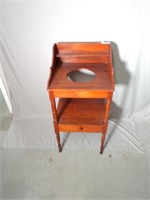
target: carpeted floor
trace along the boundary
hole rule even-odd
[[[131,200],[146,200],[150,199],[150,181],[149,177],[150,173],[150,156],[147,154],[139,154],[114,152],[111,154],[104,153],[103,155],[98,154],[98,152],[93,150],[64,150],[61,154],[55,149],[51,149],[49,150],[1,150],[1,166],[0,164],[1,172],[1,199],[35,199],[73,200],[84,200],[88,199],[93,200],[106,199]]]

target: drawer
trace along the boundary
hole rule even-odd
[[[95,132],[93,133],[97,132],[101,132],[104,125],[78,125],[62,124],[58,124],[59,130],[59,131],[66,132]]]

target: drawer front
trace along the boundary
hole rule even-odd
[[[66,132],[94,132],[92,133],[98,132],[100,133],[102,131],[103,125],[76,125],[62,124],[58,124],[59,130],[59,131]]]

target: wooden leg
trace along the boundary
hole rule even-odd
[[[105,138],[108,124],[108,120],[106,123],[105,121],[104,127],[102,132],[101,141],[100,154],[103,154],[104,146]]]
[[[62,152],[62,147],[60,141],[60,135],[58,125],[58,120],[56,106],[55,100],[54,96],[52,92],[50,92],[49,95],[51,103],[51,105],[53,116],[53,120],[55,132],[58,146],[59,152]]]
[[[59,132],[56,132],[56,137],[58,145],[59,152],[62,152],[62,147],[60,141],[60,136]]]
[[[54,120],[53,123],[54,123],[54,127],[57,141],[59,152],[62,152],[62,148],[60,140],[60,135],[57,122]]]
[[[112,100],[112,95],[110,95],[109,98],[106,99],[106,109],[104,119],[104,124],[102,132],[101,143],[100,154],[103,154],[104,146],[105,139],[108,123],[108,116],[110,108],[111,98]]]
[[[102,134],[101,139],[101,143],[100,154],[103,154],[104,147],[105,135],[107,134],[103,133]]]

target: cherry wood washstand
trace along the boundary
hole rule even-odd
[[[108,116],[110,108],[110,104],[112,99],[114,88],[114,83],[112,61],[112,52],[110,44],[103,44],[99,42],[61,42],[53,45],[53,56],[52,65],[50,69],[50,73],[47,86],[47,90],[49,94],[53,116],[54,127],[58,144],[59,152],[61,152],[62,148],[60,140],[60,132],[85,132],[102,133],[101,142],[100,153],[103,153],[105,137],[107,129],[108,123]],[[69,72],[70,74],[74,71],[82,70],[80,69],[90,70],[95,75],[93,79],[89,81],[85,82],[80,81],[76,81],[69,79]],[[60,98],[56,109],[56,97]]]

